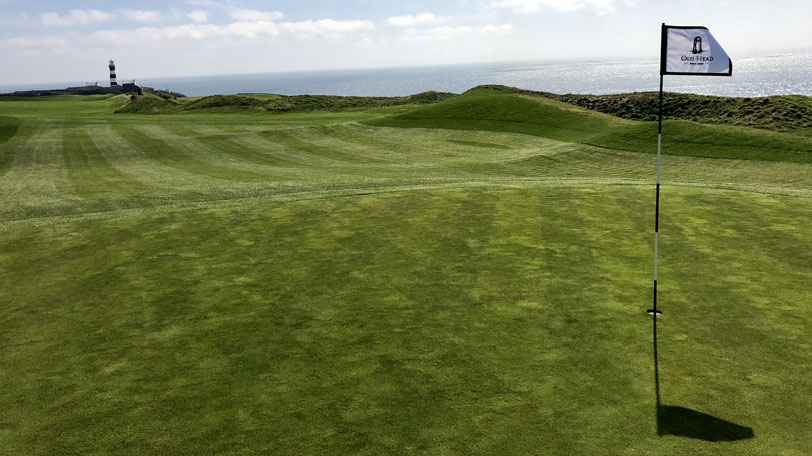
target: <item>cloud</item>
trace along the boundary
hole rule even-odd
[[[193,6],[213,8],[226,6],[221,3],[216,1],[208,0],[186,0],[186,3]]]
[[[413,26],[436,22],[438,18],[434,14],[427,12],[423,12],[413,15],[396,16],[388,18],[387,21],[390,25],[397,26]]]
[[[280,27],[287,31],[301,35],[333,35],[351,33],[361,31],[374,29],[374,25],[371,21],[365,20],[343,20],[324,19],[314,21],[310,20],[297,22],[289,22],[281,23]]]
[[[20,25],[27,24],[31,22],[31,18],[27,13],[22,12],[11,15],[0,15],[0,24],[7,24]]]
[[[271,21],[278,20],[284,17],[284,14],[278,11],[265,11],[250,9],[234,9],[229,12],[230,17],[238,21]]]
[[[279,28],[275,23],[266,21],[257,21],[253,22],[237,22],[225,25],[205,24],[188,24],[176,26],[158,27],[145,27],[132,30],[104,30],[91,33],[91,39],[120,43],[140,43],[145,41],[162,42],[180,40],[200,40],[214,38],[255,38],[263,36],[279,36]]]
[[[45,47],[49,48],[60,47],[66,47],[70,45],[67,39],[63,37],[39,37],[35,38],[25,37],[14,37],[2,41],[3,43],[13,47]]]
[[[508,32],[513,30],[513,26],[510,24],[502,24],[500,25],[487,25],[476,28],[476,31],[480,33]]]
[[[439,41],[465,34],[505,33],[512,30],[513,26],[509,24],[502,24],[500,25],[468,26],[442,26],[426,29],[415,29],[413,28],[406,30],[406,34],[402,37],[402,41],[409,42]]]
[[[310,36],[316,35],[327,36],[335,36],[374,28],[372,22],[364,20],[342,20],[325,19],[316,21],[291,22],[277,23],[270,21],[239,21],[224,25],[212,24],[189,24],[161,27],[145,27],[129,30],[99,30],[90,35],[90,39],[123,44],[150,42],[166,42],[173,41],[236,38],[253,39],[263,37],[277,37],[283,32],[299,35]]]
[[[130,20],[138,22],[156,22],[164,19],[161,13],[157,11],[145,10],[138,10],[126,9],[122,11],[125,17]]]
[[[164,13],[164,18],[170,22],[186,22],[190,21],[194,23],[203,23],[208,22],[210,14],[208,10],[196,9],[191,11],[174,8],[171,8],[168,12]]]
[[[209,13],[206,11],[197,9],[199,10],[194,10],[185,14],[188,19],[196,23],[206,22],[208,21]]]
[[[491,4],[493,6],[510,9],[517,13],[525,14],[530,13],[535,13],[545,8],[560,12],[572,12],[587,7],[593,8],[600,14],[614,13],[616,0],[500,0]]]
[[[47,26],[68,26],[85,25],[96,22],[100,22],[112,19],[114,15],[109,13],[93,9],[89,10],[84,10],[72,9],[65,16],[61,16],[55,12],[50,12],[40,13],[40,17],[43,24]]]

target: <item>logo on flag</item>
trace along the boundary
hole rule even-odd
[[[732,76],[732,61],[726,53],[706,27],[692,27],[663,25],[662,32],[661,69],[661,75],[691,75]]]
[[[704,52],[702,48],[702,38],[698,36],[694,38],[694,44],[692,52],[694,54],[696,54]]]

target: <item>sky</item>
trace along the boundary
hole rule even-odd
[[[380,0],[205,0],[108,2],[97,0],[76,1],[0,0],[0,85],[107,79],[107,59],[116,59],[119,79],[315,70],[375,68],[483,62],[612,59],[620,61],[658,56],[660,23],[707,26],[731,56],[746,56],[759,51],[812,48],[812,1],[806,0],[673,0],[421,0],[400,2]]]

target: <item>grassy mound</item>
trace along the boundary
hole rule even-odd
[[[812,128],[812,97],[798,95],[751,98],[735,98],[676,93],[665,93],[664,98],[663,113],[665,119],[688,120],[706,123],[731,124],[784,131],[806,128]],[[555,96],[559,100],[589,109],[632,120],[657,120],[659,105],[659,97],[657,92],[646,92],[618,95],[565,95]]]
[[[665,120],[686,120],[704,123],[712,123],[754,127],[776,131],[790,131],[812,128],[812,97],[797,95],[773,96],[752,98],[711,96],[666,92],[664,96],[663,113]],[[546,92],[533,91],[498,85],[483,85],[471,90],[487,90],[493,92],[545,97],[595,111],[631,120],[654,121],[658,119],[659,97],[658,92],[645,92],[610,95],[590,95],[568,94],[562,95]]]
[[[525,91],[497,86],[483,86],[471,90],[456,98],[408,112],[369,121],[370,125],[413,128],[441,128],[465,130],[482,130],[529,134],[560,141],[573,142],[611,149],[639,152],[656,152],[656,125],[649,122],[631,121],[573,106],[550,98],[550,94]],[[690,121],[672,120],[666,122],[664,128],[665,136],[664,153],[699,157],[798,162],[812,162],[812,139],[801,136],[727,125],[705,125]]]
[[[338,111],[353,109],[367,109],[392,106],[432,104],[455,97],[456,94],[432,91],[409,96],[397,97],[372,97],[313,95],[301,95],[291,96],[264,94],[218,95],[199,98],[168,100],[150,94],[134,97],[115,112],[120,113],[145,114],[161,114],[202,111],[233,112],[267,111],[272,112],[300,112],[330,110]]]
[[[129,100],[120,108],[115,111],[117,113],[144,114],[157,114],[175,112],[178,110],[178,102],[170,100],[151,94],[146,94],[142,96],[131,96]]]

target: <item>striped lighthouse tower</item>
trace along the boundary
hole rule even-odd
[[[110,79],[110,86],[113,87],[117,86],[115,65],[113,60],[112,59],[109,61]]]

